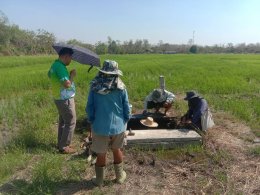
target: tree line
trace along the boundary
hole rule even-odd
[[[110,37],[107,38],[109,39],[105,42],[100,41],[95,44],[84,43],[84,42],[74,39],[66,41],[66,43],[78,45],[89,49],[99,54],[133,54],[156,53],[164,54],[187,53],[260,53],[260,43],[251,44],[247,44],[243,43],[235,45],[231,43],[225,44],[216,44],[212,46],[201,46],[192,44],[192,41],[190,41],[186,44],[175,44],[165,43],[162,41],[160,41],[156,44],[151,44],[147,39],[143,39],[131,40],[122,42],[118,40],[114,40]],[[42,29],[36,31],[32,31],[21,29],[18,25],[10,24],[7,17],[0,10],[0,55],[28,55],[51,54],[55,54],[55,52],[52,48],[52,44],[57,41],[57,40],[53,33],[48,32]]]
[[[50,54],[54,51],[53,50],[51,46],[55,41],[55,37],[53,34],[41,29],[40,29],[35,32],[36,31],[31,31],[20,29],[18,25],[10,25],[7,17],[0,10],[0,55],[29,55],[46,54]]]

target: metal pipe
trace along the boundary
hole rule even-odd
[[[165,79],[163,75],[162,75],[160,76],[159,76],[160,90],[161,88],[164,94],[165,86]]]

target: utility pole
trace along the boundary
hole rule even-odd
[[[194,46],[195,40],[195,31],[193,29],[193,37],[192,42]]]

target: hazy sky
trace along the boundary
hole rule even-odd
[[[260,0],[0,0],[0,10],[4,12],[9,19],[10,23],[19,25],[23,29],[34,30],[43,29],[53,33],[61,41],[69,40],[74,38],[92,44],[98,41],[107,41],[108,36],[115,40],[126,41],[140,39],[148,39],[150,43],[157,43],[161,40],[169,43],[186,44],[193,35],[193,31],[195,31],[195,43],[201,45],[225,44],[231,42],[235,44],[240,43],[253,43],[260,42]]]

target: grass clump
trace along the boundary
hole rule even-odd
[[[255,156],[260,157],[260,146],[257,146],[250,149],[250,154]]]
[[[8,152],[0,152],[1,157],[0,160],[0,183],[4,182],[5,181],[9,178],[9,176],[15,173],[16,172],[18,172],[26,167],[31,158],[31,155],[18,148],[12,150],[8,150]]]
[[[65,160],[66,156],[54,154],[44,153],[43,154],[38,156],[38,157],[32,165],[32,170],[27,170],[31,172],[31,176],[30,180],[12,181],[13,190],[20,194],[53,194],[62,186],[71,183],[76,183],[81,181],[84,173],[85,167],[85,162],[83,161]]]

